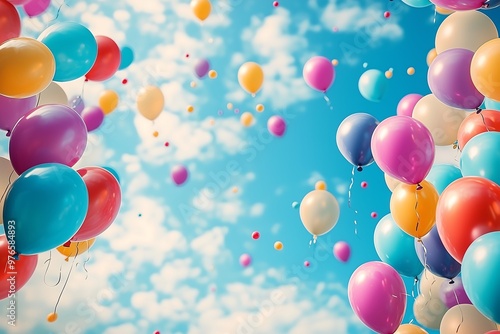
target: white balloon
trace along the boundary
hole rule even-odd
[[[10,161],[6,158],[0,157],[0,224],[3,224],[3,214],[4,202],[7,195],[8,190],[9,190],[13,183],[18,177],[17,173],[14,170],[12,166]]]
[[[440,277],[433,274],[429,271],[425,269],[421,276],[420,283],[420,294],[426,299],[433,299],[435,298],[439,300],[440,296],[441,287],[444,282],[450,282],[450,279]]]
[[[39,97],[38,106],[50,104],[57,104],[64,105],[68,106],[69,102],[66,92],[55,82],[51,82],[51,83],[45,90],[40,93]]]
[[[305,228],[314,236],[319,236],[328,232],[335,226],[338,221],[340,210],[339,205],[335,197],[329,192],[325,190],[313,190],[306,195],[301,202],[300,207],[300,217]]]
[[[442,320],[440,326],[440,334],[474,334],[485,333],[489,331],[497,329],[497,325],[483,315],[471,304],[461,304],[453,307],[447,311]]]
[[[419,295],[416,299],[413,306],[413,311],[415,319],[419,323],[423,326],[432,329],[439,329],[441,321],[448,309],[437,296],[437,298],[426,299],[423,295]]]

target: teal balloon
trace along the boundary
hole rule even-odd
[[[121,61],[119,66],[119,70],[121,70],[125,69],[131,65],[134,59],[134,54],[133,50],[129,47],[127,46],[125,46],[121,48]]]
[[[385,93],[387,86],[387,79],[384,74],[379,70],[374,69],[370,69],[363,73],[360,78],[358,82],[358,87],[361,94],[367,100],[375,102],[379,102],[383,97]]]
[[[500,272],[500,232],[492,232],[483,235],[477,239],[470,245],[465,254],[462,263],[462,282],[467,295],[475,307],[485,316],[496,323],[500,323],[500,286],[499,282]]]
[[[422,272],[424,268],[417,255],[414,244],[414,238],[403,231],[400,228],[395,222],[391,214],[388,214],[380,220],[375,229],[374,236],[374,243],[377,254],[381,260],[394,268],[400,275],[415,278]]]
[[[88,209],[88,193],[84,181],[76,171],[65,165],[54,163],[48,163],[35,166],[22,173],[13,184],[6,197],[3,214],[5,235],[12,235],[15,243],[15,250],[17,254],[30,255],[41,253],[57,247],[68,241],[79,229],[83,223]]]
[[[455,166],[446,164],[439,165],[434,165],[425,179],[429,182],[434,186],[439,194],[443,192],[446,187],[454,181],[462,177],[462,174],[459,168]]]
[[[490,180],[500,185],[500,132],[485,132],[475,136],[469,140],[463,149],[460,159],[460,166],[463,176],[479,176]]]
[[[500,111],[500,102],[490,99],[486,97],[483,103],[484,103],[484,108],[482,109],[496,110]]]
[[[53,25],[44,30],[39,37],[38,40],[49,48],[53,55],[55,60],[55,74],[53,80],[60,82],[70,81],[81,77],[87,73],[92,67],[96,61],[98,48],[96,40],[94,36],[87,28],[80,24],[72,22],[61,22]]]
[[[118,173],[112,168],[108,166],[103,166],[102,168],[106,169],[108,171],[116,178],[119,183],[120,183],[120,178]]]
[[[433,5],[429,0],[402,0],[404,3],[411,7],[417,8],[421,8]]]

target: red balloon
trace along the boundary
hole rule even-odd
[[[19,14],[13,4],[4,0],[0,0],[0,44],[10,39],[15,38],[20,36],[21,30],[21,23]]]
[[[7,298],[14,292],[18,291],[27,283],[34,273],[38,260],[38,255],[19,255],[19,260],[13,260],[12,256],[9,252],[7,239],[5,235],[1,235],[0,238],[0,300]],[[15,288],[11,289],[11,283],[14,283]]]
[[[85,219],[82,225],[78,231],[71,239],[71,241],[84,241],[95,237],[102,233],[112,224],[118,213],[121,203],[121,192],[119,184],[116,178],[109,172],[103,168],[97,167],[88,167],[77,170],[85,183],[88,191],[89,203],[87,214]]]
[[[450,184],[442,193],[438,201],[436,212],[436,223],[439,235],[448,253],[456,260],[461,263],[464,255],[467,249],[474,240],[487,233],[500,231],[500,186],[490,180],[480,177],[463,177]]]
[[[93,81],[103,81],[108,79],[112,77],[116,72],[119,68],[121,61],[121,52],[119,47],[111,38],[104,36],[95,36],[97,43],[98,49],[96,61],[90,70],[86,75],[86,79]]]
[[[464,148],[466,143],[473,137],[481,133],[489,131],[500,132],[500,112],[493,110],[483,110],[478,114],[474,112],[469,115],[464,119],[459,128],[457,135],[458,143],[460,150]]]
[[[27,3],[32,0],[8,0],[8,2],[12,3],[14,5],[23,5]]]

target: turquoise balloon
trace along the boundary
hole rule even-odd
[[[492,232],[481,236],[470,245],[465,254],[462,263],[462,282],[467,295],[475,307],[485,316],[496,323],[500,323],[500,286],[499,282],[500,272],[500,232]]]
[[[129,47],[128,46],[124,46],[121,50],[121,60],[119,68],[119,70],[127,69],[126,68],[131,65],[134,59],[134,54],[133,50]]]
[[[116,178],[119,183],[120,183],[120,178],[117,172],[112,168],[108,166],[103,166],[102,168],[106,169],[108,171]]]
[[[475,136],[469,140],[463,149],[460,160],[460,166],[463,176],[479,176],[490,180],[500,185],[500,132],[485,132]]]
[[[61,22],[53,25],[44,30],[39,37],[38,40],[47,46],[54,56],[56,68],[53,81],[63,82],[70,81],[81,77],[87,73],[92,67],[96,61],[98,48],[96,40],[94,36],[87,28],[80,24],[72,22]]]
[[[500,111],[500,102],[498,102],[494,100],[490,99],[486,97],[484,101],[484,109],[495,110],[496,110]]]
[[[370,69],[362,74],[359,80],[358,85],[359,90],[362,96],[369,101],[378,102],[382,99],[386,90],[387,84],[387,79],[384,74],[379,70],[374,69]]]
[[[388,214],[380,220],[375,229],[374,236],[374,243],[376,251],[380,259],[391,266],[401,275],[415,278],[422,272],[424,268],[417,255],[414,244],[414,238],[403,231],[400,228],[395,222],[391,214]]]
[[[434,165],[425,179],[429,182],[434,186],[439,194],[443,192],[446,187],[454,181],[462,177],[462,173],[461,173],[460,169],[455,166],[446,164],[440,165]]]
[[[65,165],[54,163],[48,163],[35,166],[21,174],[13,184],[6,197],[3,214],[5,234],[12,236],[17,254],[30,255],[41,253],[50,250],[67,242],[79,229],[83,223],[88,209],[88,193],[84,181],[76,171]]]
[[[417,8],[421,8],[433,5],[429,0],[402,0],[404,3],[411,7]]]

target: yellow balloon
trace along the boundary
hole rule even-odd
[[[422,188],[417,190],[417,185],[413,185],[402,183],[395,188],[390,199],[390,210],[396,224],[405,232],[413,237],[420,238],[424,236],[431,230],[435,223],[436,209],[439,196],[434,186],[425,180],[420,183]]]
[[[407,70],[407,74],[410,75],[416,74],[415,73],[415,69],[413,67],[409,67]]]
[[[140,114],[146,118],[152,121],[156,119],[161,113],[163,109],[164,105],[164,96],[162,92],[159,87],[153,86],[146,86],[140,90],[137,96],[137,107]]]
[[[327,188],[326,183],[323,181],[317,181],[315,184],[315,190],[326,190]]]
[[[243,126],[248,127],[252,125],[254,121],[254,119],[253,115],[249,112],[244,112],[240,117],[240,121]]]
[[[34,39],[22,37],[11,39],[0,45],[0,94],[12,98],[24,98],[36,95],[49,86],[55,74],[55,60],[53,55],[49,48],[42,43]]]
[[[218,75],[216,71],[214,70],[210,70],[208,74],[208,75],[210,79],[213,79],[217,78]]]
[[[427,55],[426,60],[427,65],[430,66],[433,61],[436,57],[437,56],[437,52],[435,48],[434,48],[430,50]]]
[[[496,101],[500,101],[500,66],[497,65],[500,63],[500,38],[496,38],[485,43],[476,51],[472,59],[470,71],[473,84],[480,93],[485,96]]]
[[[94,244],[95,240],[95,238],[94,238],[84,241],[74,242],[70,242],[69,246],[60,245],[62,246],[57,247],[57,251],[68,258],[70,257],[74,257],[83,253],[87,251]]]
[[[187,107],[187,112],[191,112],[190,113],[194,111],[194,107],[190,105]]]
[[[247,62],[242,65],[239,69],[238,74],[238,80],[242,88],[246,90],[249,94],[255,95],[260,89],[263,83],[264,79],[264,74],[262,68],[257,63],[251,62]]]
[[[199,20],[204,21],[210,15],[212,6],[211,7],[211,2],[208,0],[192,0],[191,2],[191,6],[192,10],[195,15]]]
[[[391,79],[393,76],[393,72],[388,70],[388,71],[385,72],[385,76],[387,79]]]
[[[413,324],[404,324],[400,325],[396,332],[393,334],[428,334],[428,332],[421,328]]]
[[[119,96],[115,91],[111,90],[107,90],[103,92],[99,98],[99,103],[98,101],[99,106],[102,110],[105,115],[110,114],[118,106],[119,100]]]
[[[265,108],[263,104],[258,104],[256,107],[256,111],[259,112],[263,112]]]

